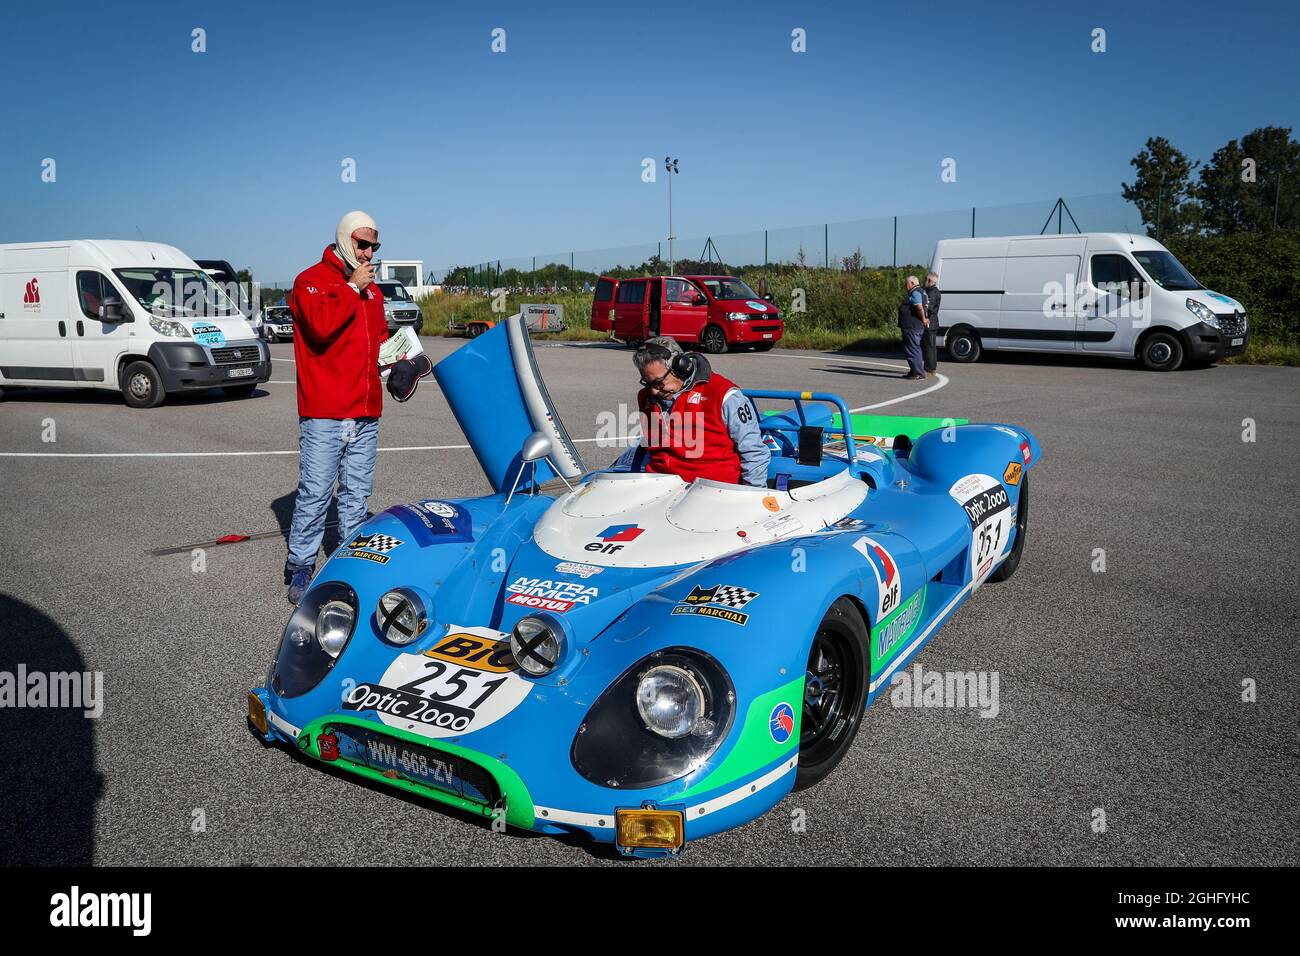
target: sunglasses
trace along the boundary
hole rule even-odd
[[[640,379],[640,384],[645,387],[654,388],[661,388],[666,380],[673,372],[669,371],[655,379],[649,380],[644,377]]]
[[[359,251],[364,251],[372,249],[378,252],[381,244],[378,242],[371,242],[361,239],[354,239],[355,242]]]

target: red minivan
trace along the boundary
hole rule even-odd
[[[612,336],[632,346],[657,335],[665,335],[685,344],[699,344],[703,351],[716,354],[737,346],[751,346],[760,351],[770,350],[783,335],[783,319],[770,297],[761,298],[741,279],[728,276],[693,275],[618,279],[603,276],[597,284],[592,304],[591,327],[597,331],[612,331]]]

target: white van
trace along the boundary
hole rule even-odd
[[[68,241],[0,245],[0,387],[70,387],[120,390],[130,407],[145,408],[160,404],[168,392],[221,387],[228,395],[247,396],[271,375],[270,354],[234,304],[194,261],[172,246],[142,241],[76,240]]]
[[[1245,351],[1248,319],[1241,303],[1204,288],[1161,243],[1145,236],[1120,233],[1085,234],[940,240],[932,264],[942,294],[938,340],[955,362],[974,362],[985,349],[1092,354],[1139,360],[1150,370],[1171,371],[1186,363],[1204,364]]]

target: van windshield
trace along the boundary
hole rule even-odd
[[[238,316],[243,315],[223,289],[202,270],[146,267],[113,270],[126,289],[145,309],[158,316],[192,316],[211,317]]]
[[[1161,288],[1172,291],[1190,291],[1204,288],[1170,252],[1163,250],[1133,251],[1134,257],[1152,280]]]
[[[393,300],[412,301],[410,296],[406,289],[401,283],[395,282],[380,282],[378,285],[386,300]]]
[[[715,298],[720,300],[751,299],[757,298],[756,294],[742,279],[730,278],[697,280],[709,289]]]

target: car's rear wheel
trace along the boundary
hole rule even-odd
[[[830,773],[846,754],[861,724],[868,688],[869,636],[860,612],[848,597],[841,597],[831,605],[814,636],[806,668],[800,728],[800,754],[794,789],[812,786]]]
[[[1029,502],[1028,491],[1029,477],[1026,473],[1021,480],[1015,525],[1016,535],[1012,551],[999,567],[989,576],[988,580],[995,583],[1005,581],[1013,575],[1020,562],[1025,542],[1029,514]]]
[[[704,352],[711,354],[721,354],[727,350],[727,340],[723,330],[714,324],[706,327],[701,336],[701,345]]]
[[[972,363],[979,359],[982,349],[979,338],[973,330],[965,326],[958,326],[945,331],[945,347],[949,356],[953,361],[961,363]]]

